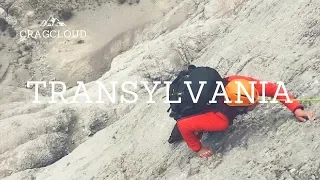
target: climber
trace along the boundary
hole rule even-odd
[[[236,75],[234,76],[230,76],[223,79],[225,86],[226,93],[231,103],[224,103],[225,97],[221,96],[217,97],[217,103],[219,108],[210,109],[204,110],[199,114],[187,116],[182,118],[178,120],[177,125],[178,129],[180,132],[184,141],[186,142],[188,146],[192,151],[197,152],[198,156],[204,158],[209,157],[213,155],[213,151],[211,148],[202,146],[200,141],[202,132],[226,131],[228,127],[232,121],[237,115],[244,114],[254,109],[258,104],[258,97],[262,95],[262,90],[263,88],[259,81],[260,80],[245,76]],[[311,111],[306,111],[302,105],[289,93],[290,99],[294,99],[292,103],[288,103],[283,100],[287,98],[282,95],[277,96],[277,100],[286,106],[295,116],[299,121],[304,122],[308,119],[309,120],[315,120],[315,113]],[[238,87],[235,81],[240,81],[247,92],[251,92],[254,91],[254,102],[251,103],[248,98],[245,94],[241,94],[241,104],[235,102],[237,98]],[[273,83],[268,82],[265,87],[265,96],[270,97],[274,97],[277,90],[277,85]],[[253,88],[249,82],[250,81],[256,82]],[[238,91],[242,93],[245,91]]]

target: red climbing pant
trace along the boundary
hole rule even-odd
[[[216,110],[212,110],[201,114],[185,117],[183,118],[178,121],[178,127],[184,140],[187,144],[193,151],[197,151],[201,149],[201,144],[200,140],[196,137],[195,132],[205,132],[220,131],[224,131],[228,129],[229,123],[228,118],[220,112]]]

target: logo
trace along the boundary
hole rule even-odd
[[[55,16],[51,15],[47,20],[41,21],[43,22],[39,25],[42,27],[47,26],[51,26],[49,27],[54,26],[65,26],[67,25],[58,19],[53,17]]]
[[[63,22],[56,18],[52,15],[51,14],[47,20],[45,20],[41,21],[40,26],[41,27],[43,27],[43,30],[21,30],[19,34],[22,39],[41,39],[45,40],[56,39],[56,38],[61,39],[72,39],[85,38],[86,36],[86,31],[84,30],[80,30],[66,29],[67,25]]]

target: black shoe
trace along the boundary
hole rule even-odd
[[[177,142],[179,142],[183,140],[183,138],[177,126],[177,125],[176,123],[172,131],[169,139],[168,140],[169,143],[171,144]]]

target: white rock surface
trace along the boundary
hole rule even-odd
[[[82,44],[68,45],[37,45],[32,42],[33,48],[29,50],[31,54],[32,62],[26,65],[15,61],[21,56],[17,50],[23,45],[17,38],[1,37],[0,41],[7,45],[0,53],[0,84],[14,86],[0,86],[0,138],[0,177],[8,180],[25,179],[67,179],[211,179],[319,179],[320,158],[319,147],[320,140],[319,121],[300,123],[296,121],[292,113],[279,104],[262,105],[254,111],[237,119],[227,132],[221,133],[206,134],[203,143],[216,149],[216,156],[206,160],[200,159],[183,143],[176,145],[168,145],[167,140],[175,121],[169,118],[166,112],[168,105],[164,103],[165,87],[158,88],[154,96],[155,104],[146,103],[149,97],[145,89],[140,84],[135,90],[140,98],[137,104],[110,103],[100,104],[49,104],[50,97],[40,97],[42,104],[32,104],[34,91],[22,88],[26,80],[21,77],[26,72],[20,68],[25,66],[35,80],[43,79],[48,81],[60,75],[59,79],[72,84],[75,80],[85,79],[88,93],[93,101],[98,100],[98,90],[94,80],[102,81],[110,91],[110,81],[116,81],[120,84],[125,81],[160,80],[170,80],[171,76],[188,63],[215,67],[223,75],[243,74],[270,81],[284,81],[288,90],[300,98],[320,98],[320,47],[320,2],[316,0],[300,0],[294,3],[287,0],[213,0],[201,1],[185,0],[176,2],[160,3],[159,2],[117,5],[110,5],[123,10],[156,8],[158,13],[162,11],[164,16],[157,17],[155,22],[147,23],[143,19],[139,28],[117,24],[124,29],[117,31],[116,15],[105,22],[112,25],[114,34],[108,37],[102,33],[108,29],[99,29],[96,34]],[[104,20],[98,6],[86,2],[82,4],[74,1],[67,6],[76,8],[74,18],[69,20],[70,28],[82,28],[95,33],[95,27],[86,27],[86,21],[99,28],[104,26],[102,21],[93,22],[94,17]],[[63,6],[67,2],[57,1],[44,1],[34,6],[28,1],[16,1],[15,4],[26,8],[21,11],[27,14],[33,9],[36,17],[50,8]],[[303,103],[307,109],[315,110],[318,118],[320,105],[318,101]],[[74,96],[76,87],[72,87],[64,95],[69,102]],[[64,51],[62,56],[65,60],[52,63],[58,51]],[[79,17],[85,17],[85,12],[91,17],[76,27]],[[116,90],[118,99],[123,93],[119,85]],[[95,10],[81,10],[93,5]],[[7,7],[8,2],[0,2],[0,6]],[[106,70],[89,69],[94,66]],[[63,64],[69,60],[78,63]],[[44,95],[51,90],[42,89]],[[18,24],[16,28],[20,30],[24,28]],[[83,97],[78,100],[86,101]]]
[[[0,18],[5,18],[6,14],[5,10],[2,8],[0,8]]]

